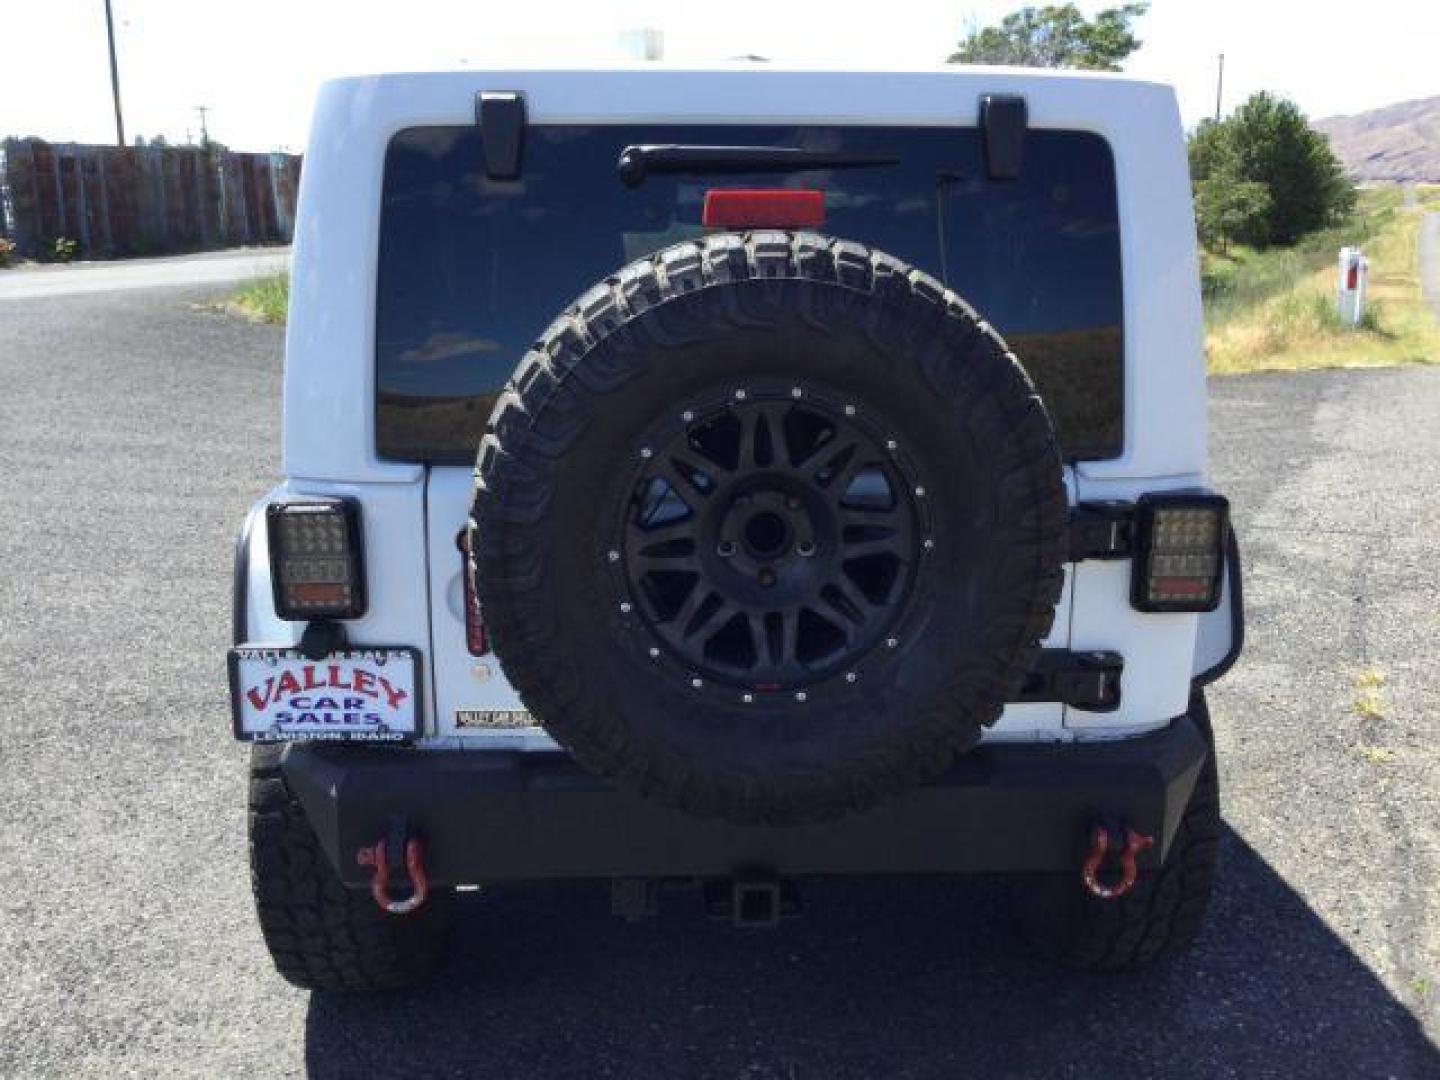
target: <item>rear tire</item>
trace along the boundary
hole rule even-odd
[[[422,908],[407,916],[381,913],[368,893],[347,889],[324,854],[300,805],[286,785],[280,766],[281,747],[266,746],[252,748],[248,821],[252,886],[261,931],[278,972],[289,982],[304,989],[371,990],[411,986],[428,978],[436,968],[448,920],[449,895],[433,894]]]
[[[1022,933],[1038,953],[1073,969],[1101,971],[1133,970],[1186,951],[1197,937],[1210,901],[1217,866],[1220,829],[1218,778],[1210,720],[1203,692],[1197,689],[1192,696],[1189,715],[1202,729],[1210,749],[1164,865],[1140,877],[1132,889],[1119,899],[1103,900],[1090,895],[1081,887],[1079,872],[1018,879],[1015,883],[1015,906]]]

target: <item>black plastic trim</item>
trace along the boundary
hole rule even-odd
[[[816,169],[859,168],[897,164],[899,159],[892,156],[862,155],[836,151],[823,151],[792,147],[658,144],[626,146],[617,160],[617,174],[626,187],[640,186],[649,174],[676,173],[721,174],[747,173],[790,173]]]
[[[1028,109],[1024,96],[1004,94],[985,94],[980,99],[979,125],[983,132],[987,177],[993,180],[1013,180],[1019,177],[1023,158],[1024,139],[1028,124]]]
[[[1089,559],[1114,560],[1131,557],[1134,544],[1134,504],[1123,501],[1096,501],[1079,503],[1070,510],[1068,534],[1069,562],[1078,562]]]
[[[248,514],[237,536],[234,551],[232,590],[232,645],[238,646],[245,643],[248,636],[249,558],[249,552],[255,515]]]
[[[1118,653],[1103,651],[1076,652],[1062,649],[1042,649],[1019,692],[1010,698],[1011,703],[1056,702],[1088,712],[1114,712],[1121,705],[1121,681],[1124,665],[1123,657]]]
[[[1227,522],[1226,558],[1229,574],[1226,588],[1231,626],[1231,642],[1229,650],[1216,664],[1195,676],[1193,680],[1196,686],[1207,686],[1227,674],[1238,660],[1243,650],[1245,637],[1243,589],[1243,579],[1238,540],[1233,528]]]
[[[511,92],[482,92],[476,95],[475,108],[476,122],[480,128],[486,178],[493,180],[516,180],[522,174],[523,152],[527,123],[525,103],[522,94]]]

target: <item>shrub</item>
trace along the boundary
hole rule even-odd
[[[1356,194],[1324,136],[1313,130],[1296,104],[1260,91],[1222,122],[1204,121],[1192,135],[1189,146],[1191,171],[1196,191],[1197,213],[1203,243],[1224,245],[1233,240],[1259,247],[1292,245],[1305,236],[1341,221],[1356,206]]]
[[[73,239],[61,236],[56,238],[53,242],[51,252],[53,259],[58,262],[67,263],[73,260],[79,250],[79,242]]]
[[[15,250],[16,246],[14,242],[4,237],[0,237],[0,267],[4,267],[8,266]]]

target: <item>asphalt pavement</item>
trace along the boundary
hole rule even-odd
[[[0,300],[138,290],[169,287],[196,287],[204,285],[227,285],[264,275],[288,270],[290,258],[289,248],[241,248],[187,255],[90,262],[29,264],[0,273]]]
[[[281,331],[206,310],[212,291],[161,288],[0,300],[0,861],[0,1075],[29,1077],[280,1076],[712,1077],[735,1080],[865,1077],[1440,1077],[1440,685],[1431,656],[1440,618],[1440,367],[1227,378],[1212,384],[1216,483],[1232,497],[1247,562],[1250,646],[1242,663],[1213,693],[1226,824],[1222,873],[1208,928],[1189,957],[1136,977],[1076,977],[1024,956],[1008,934],[1004,893],[989,882],[835,881],[806,890],[807,916],[770,933],[742,933],[701,919],[696,899],[676,895],[657,920],[632,926],[611,919],[603,887],[506,887],[470,899],[442,978],[425,990],[368,997],[297,992],[272,973],[251,913],[244,842],[244,752],[229,739],[223,657],[228,641],[231,543],[243,511],[277,473]]]

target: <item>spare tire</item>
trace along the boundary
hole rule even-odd
[[[471,528],[474,582],[497,657],[532,715],[586,768],[675,808],[743,823],[792,824],[857,810],[940,772],[994,721],[1031,666],[1061,590],[1066,500],[1053,428],[1033,385],[998,335],[965,303],[930,276],[859,244],[805,233],[718,234],[638,260],[587,292],[554,322],[520,364],[497,404],[479,454]]]

